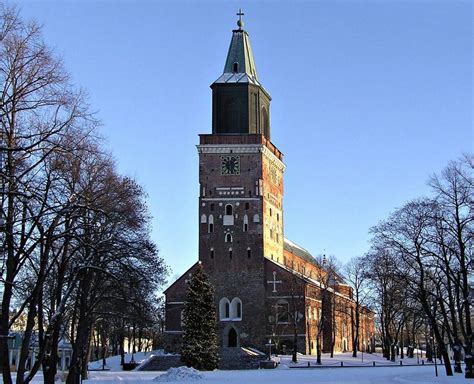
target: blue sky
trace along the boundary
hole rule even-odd
[[[76,84],[88,90],[91,105],[103,123],[101,130],[115,156],[120,171],[137,179],[147,189],[153,221],[153,237],[174,274],[182,273],[197,260],[198,196],[198,134],[211,132],[211,93],[209,86],[222,72],[238,8],[244,9],[245,29],[249,32],[259,78],[272,97],[271,112],[272,141],[285,155],[286,164],[284,210],[285,236],[312,252],[333,254],[344,262],[353,256],[363,254],[368,248],[369,228],[406,201],[430,193],[426,183],[429,175],[442,169],[449,161],[474,150],[472,86],[472,32],[473,10],[471,1],[179,1],[18,1],[22,16],[27,19],[34,19],[44,26],[44,39],[63,59]]]

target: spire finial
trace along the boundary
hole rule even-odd
[[[239,11],[236,15],[239,16],[239,21],[238,19],[237,24],[239,28],[239,30],[243,30],[242,29],[244,25],[244,21],[243,23],[242,17],[244,14],[240,8]]]

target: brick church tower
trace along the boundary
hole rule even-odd
[[[339,274],[332,274],[305,249],[284,237],[283,214],[283,177],[285,168],[282,154],[271,141],[270,110],[271,97],[259,81],[248,35],[240,18],[232,36],[223,73],[212,85],[212,134],[201,134],[197,147],[199,158],[199,261],[214,284],[219,332],[219,345],[224,351],[237,350],[243,346],[264,351],[270,337],[281,353],[292,350],[315,355],[317,342],[326,350],[333,344],[336,351],[344,351],[351,348],[351,321],[355,308],[351,289]],[[196,263],[165,290],[166,312],[165,350],[179,352],[185,326],[181,320],[186,296],[187,281],[198,264]],[[374,330],[373,313],[367,308],[363,308],[361,320],[364,325],[361,335],[362,345],[372,346]]]
[[[261,345],[265,334],[265,293],[264,258],[283,261],[283,178],[284,166],[281,153],[270,141],[270,96],[258,79],[248,34],[243,28],[243,21],[239,20],[237,29],[232,31],[232,37],[223,73],[211,86],[213,95],[212,108],[212,134],[201,134],[198,147],[200,192],[199,201],[199,259],[214,282],[219,305],[220,323],[223,346],[237,346],[243,344]]]

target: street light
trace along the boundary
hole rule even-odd
[[[269,350],[268,357],[269,362],[271,359],[271,349],[274,344],[272,343],[272,339],[270,336],[268,343],[265,345],[268,346]]]

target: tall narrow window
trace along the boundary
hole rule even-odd
[[[236,73],[238,72],[239,63],[238,62],[234,62],[233,65],[233,72]]]
[[[210,206],[210,211],[214,211],[214,203],[211,203]]]
[[[279,221],[279,213],[277,213],[277,221]]]
[[[269,119],[269,115],[266,109],[264,108],[262,108],[262,116],[263,134],[264,134],[266,138],[270,139],[270,130]]]
[[[207,218],[205,214],[202,214],[201,217],[201,223],[207,223]]]
[[[247,248],[247,256],[250,260],[251,256],[251,249],[249,248]]]
[[[214,249],[212,248],[211,247],[210,254],[211,259],[215,258],[214,257]]]
[[[269,211],[269,215],[272,216],[272,210],[270,207]]]
[[[245,204],[245,208],[247,211],[250,207],[250,205],[247,201]]]
[[[227,204],[225,210],[225,214],[228,215],[232,215],[233,213],[233,206],[231,204]]]
[[[242,301],[239,299],[241,298],[235,297],[237,298],[233,298],[230,305],[231,307],[230,316],[232,320],[241,320],[242,318]]]
[[[244,215],[243,224],[243,231],[246,232],[248,231],[248,216],[246,215]]]
[[[226,298],[222,298],[219,303],[219,316],[220,320],[225,320],[229,319],[230,315],[230,301]]]
[[[232,259],[233,252],[231,247],[229,250],[229,258]]]
[[[241,129],[241,102],[235,99],[231,99],[226,102],[225,107],[225,114],[224,125],[223,129],[224,133],[239,133]]]
[[[213,233],[214,228],[214,224],[213,215],[209,215],[208,229],[208,233]]]
[[[289,317],[290,309],[289,304],[287,300],[281,299],[279,300],[278,300],[275,306],[276,312],[276,318],[277,324],[281,324],[282,323],[284,324],[289,322],[290,320],[290,315]]]
[[[180,323],[182,329],[185,325],[184,316],[184,310],[185,309],[181,310],[180,317]]]

